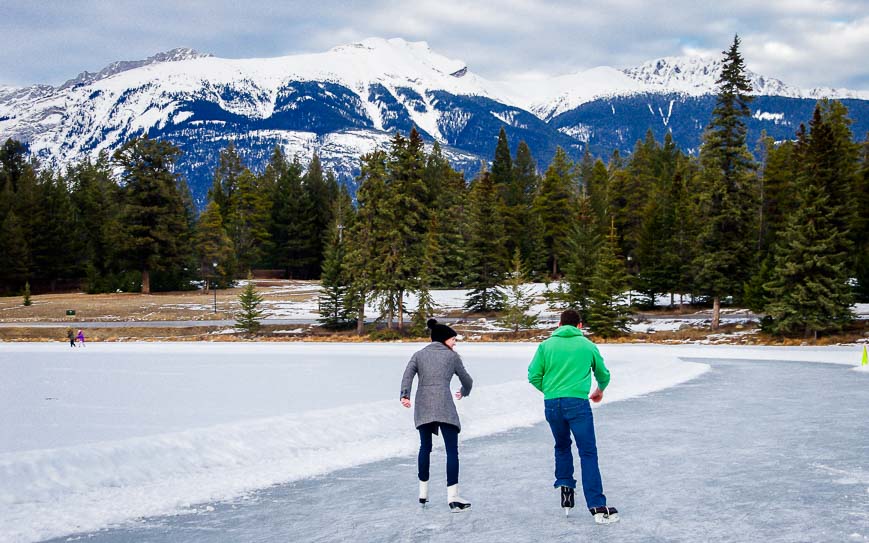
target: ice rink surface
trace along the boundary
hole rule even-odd
[[[277,347],[213,349],[207,345],[108,348],[104,353],[50,355],[46,348],[0,349],[0,365],[7,378],[0,387],[4,433],[0,433],[0,506],[20,517],[0,522],[0,541],[30,541],[45,533],[82,535],[89,541],[459,541],[597,540],[612,541],[869,541],[869,373],[854,371],[853,348],[799,349],[671,348],[647,346],[603,346],[615,378],[603,405],[595,413],[605,493],[623,518],[616,526],[598,527],[580,506],[565,519],[552,484],[552,438],[542,418],[541,400],[519,378],[534,345],[461,345],[464,358],[480,387],[459,404],[466,427],[461,439],[461,493],[475,504],[469,513],[450,514],[445,502],[442,446],[436,442],[432,473],[432,504],[424,511],[416,504],[415,437],[409,413],[397,408],[395,389],[407,356],[420,345],[305,347],[296,359]],[[91,397],[92,403],[71,402],[66,415],[54,414],[55,431],[41,401],[53,406],[77,394]],[[188,484],[211,479],[221,499],[194,501]],[[17,444],[30,426],[33,443],[56,439],[56,448],[23,448]],[[196,449],[204,443],[220,449],[212,457]],[[366,371],[346,370],[347,357],[362,368]],[[172,486],[173,469],[187,484]],[[276,484],[279,472],[299,472]],[[111,411],[90,421],[83,413]],[[155,499],[167,506],[151,516]],[[54,390],[59,399],[36,398]],[[307,368],[307,378],[287,381]],[[84,531],[73,529],[79,520],[88,522]],[[121,498],[111,514],[113,492]],[[125,459],[136,469],[124,474]]]

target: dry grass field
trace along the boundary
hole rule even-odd
[[[20,296],[0,298],[0,322],[30,322],[127,321],[217,320],[232,319],[241,289],[237,287],[217,291],[215,313],[213,292],[197,291],[166,292],[146,295],[134,293],[93,294],[77,293],[32,295],[32,306],[24,306]],[[317,283],[307,281],[290,281],[256,280],[255,284],[259,293],[269,302],[303,301],[316,297]],[[77,313],[72,317],[66,316],[66,310],[73,310]]]
[[[0,341],[66,341],[65,322],[72,326],[81,321],[111,322],[186,321],[196,326],[147,326],[99,327],[89,326],[85,332],[88,341],[236,341],[252,339],[236,333],[225,322],[234,319],[241,287],[217,291],[215,313],[213,292],[195,291],[157,293],[148,295],[132,293],[97,294],[73,293],[32,295],[32,306],[24,306],[21,296],[0,298],[0,324]],[[637,333],[609,340],[594,338],[596,342],[767,344],[780,345],[827,345],[867,340],[869,336],[869,320],[859,320],[845,332],[812,340],[797,338],[776,338],[759,332],[755,323],[725,325],[715,333],[703,326],[684,326],[679,330]],[[420,340],[414,336],[390,333],[359,337],[351,330],[335,332],[314,325],[282,326],[267,323],[255,340],[260,341],[319,341]],[[269,316],[283,316],[289,301],[311,311],[317,306],[318,282],[257,279],[254,284],[264,299],[263,308],[274,310]],[[481,317],[492,319],[493,315],[465,315],[456,308],[445,312],[450,316],[468,319],[453,325],[467,341],[538,341],[550,335],[548,330],[527,330],[516,333],[491,331]],[[660,316],[677,317],[682,313],[677,310],[655,312]],[[59,327],[28,326],[28,323],[59,323]],[[75,310],[75,316],[66,316],[67,310]],[[21,326],[8,326],[18,322]]]

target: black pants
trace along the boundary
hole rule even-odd
[[[418,475],[420,481],[428,481],[430,474],[430,454],[432,450],[432,436],[440,431],[444,441],[447,459],[446,463],[447,479],[447,486],[457,485],[459,474],[458,441],[459,427],[449,424],[433,422],[420,426],[418,430],[420,435],[420,446],[418,460]]]

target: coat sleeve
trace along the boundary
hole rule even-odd
[[[455,362],[455,374],[458,376],[462,386],[461,391],[462,396],[465,397],[470,394],[473,384],[473,380],[464,367],[461,357],[456,353]]]
[[[537,389],[543,393],[543,378],[545,367],[545,357],[543,353],[543,346],[541,343],[537,349],[534,357],[528,368],[528,381]]]
[[[604,362],[604,361],[596,345],[594,345],[593,354],[593,369],[596,380],[598,384],[598,388],[602,391],[607,387],[610,381],[610,373]]]
[[[400,398],[410,398],[413,380],[416,375],[418,370],[417,365],[417,359],[415,353],[408,363],[403,375],[401,386]]]

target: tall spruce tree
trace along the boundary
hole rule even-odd
[[[387,323],[391,328],[393,316],[397,316],[399,330],[403,329],[404,315],[404,297],[407,292],[419,290],[419,273],[423,263],[425,233],[428,222],[428,214],[425,204],[428,200],[428,191],[424,181],[425,157],[422,138],[414,127],[406,139],[398,133],[392,138],[387,168],[387,205],[390,218],[382,222],[388,228],[385,240],[386,250],[382,257],[382,265],[378,291],[382,293],[383,308],[387,316]]]
[[[121,177],[123,181],[122,198],[123,204],[121,216],[122,233],[120,237],[121,251],[126,260],[141,271],[141,293],[151,293],[151,271],[173,272],[181,268],[191,255],[189,226],[174,167],[181,150],[168,142],[145,137],[129,140],[114,153],[114,160],[122,169]]]
[[[558,147],[551,163],[544,176],[534,202],[534,207],[542,226],[543,241],[546,248],[548,265],[552,277],[557,279],[561,274],[560,263],[568,260],[570,223],[569,218],[572,214],[575,207],[576,193],[576,177],[573,164],[563,149]]]
[[[860,211],[857,215],[854,229],[852,234],[857,241],[854,250],[856,256],[855,269],[855,277],[857,281],[855,293],[859,302],[869,302],[869,210],[869,171],[869,132],[860,147],[860,169],[857,176],[856,205]]]
[[[539,181],[536,162],[533,158],[530,148],[525,141],[520,141],[517,147],[515,160],[513,166],[513,188],[510,195],[514,195],[522,202],[516,209],[516,221],[523,226],[515,234],[519,236],[523,262],[528,266],[528,272],[531,278],[538,279],[547,274],[547,256],[543,238],[542,223],[533,206],[534,199],[538,191]]]
[[[593,271],[590,291],[591,303],[588,313],[588,322],[594,334],[606,338],[618,336],[627,333],[627,323],[629,319],[629,307],[626,302],[624,294],[628,286],[629,281],[624,262],[619,254],[618,240],[614,225],[611,225],[610,232],[598,251],[598,258]]]
[[[453,288],[462,286],[466,278],[466,266],[467,254],[465,244],[465,234],[467,227],[466,207],[467,203],[467,189],[463,175],[455,170],[444,156],[439,145],[436,141],[426,160],[424,177],[429,196],[429,221],[425,240],[426,266],[430,287]]]
[[[351,199],[345,187],[343,186],[332,205],[333,222],[326,248],[321,276],[321,294],[319,298],[319,321],[329,328],[343,328],[354,321],[356,308],[352,305],[353,299],[351,293],[351,271],[348,267],[347,250],[347,236],[352,228],[354,220],[354,211]]]
[[[712,329],[717,329],[720,321],[720,302],[722,297],[741,295],[745,281],[751,275],[756,236],[752,233],[757,215],[753,198],[754,164],[746,144],[746,120],[750,115],[749,103],[751,87],[739,47],[740,42],[737,36],[729,50],[725,51],[721,75],[717,81],[719,86],[711,121],[704,134],[700,153],[701,171],[699,176],[700,216],[703,220],[697,241],[702,250],[695,259],[697,286],[713,299]]]
[[[468,286],[472,289],[469,293],[465,308],[473,312],[486,313],[499,310],[503,307],[504,296],[499,288],[507,268],[502,217],[498,212],[498,197],[496,188],[488,171],[483,170],[471,185],[469,214],[470,224],[469,258],[470,260]]]
[[[218,202],[211,201],[200,217],[196,227],[195,240],[199,264],[199,270],[204,279],[214,288],[218,286],[226,287],[231,284],[235,269],[235,250],[231,239],[224,228]]]
[[[19,290],[30,275],[30,252],[25,231],[14,210],[8,211],[0,224],[0,246],[2,250],[0,254],[0,277],[5,291],[14,292]]]
[[[233,212],[232,205],[232,199],[238,186],[238,178],[246,168],[243,163],[235,147],[234,142],[230,142],[226,148],[220,152],[217,167],[214,174],[213,183],[208,195],[210,201],[216,202],[221,210],[223,223],[227,225]]]
[[[773,321],[771,328],[774,333],[787,334],[802,332],[805,337],[816,337],[819,332],[838,330],[851,320],[852,293],[848,284],[851,243],[847,224],[842,218],[846,204],[840,197],[843,182],[852,174],[852,164],[842,161],[835,119],[824,119],[820,105],[815,110],[798,179],[800,199],[798,208],[792,216],[777,248],[773,280],[765,286],[770,291],[772,300],[767,307],[767,312]]]
[[[119,249],[118,237],[121,230],[120,216],[121,210],[121,189],[112,178],[108,154],[103,153],[95,162],[87,159],[70,167],[67,173],[67,182],[71,189],[71,195],[74,206],[74,215],[77,225],[75,231],[80,237],[79,243],[87,277],[86,290],[90,293],[113,292],[126,286],[121,278],[122,266],[119,257]]]
[[[576,220],[572,227],[569,243],[571,257],[564,267],[564,288],[555,292],[550,301],[556,307],[560,309],[573,308],[579,312],[583,320],[588,320],[588,313],[591,303],[591,289],[594,269],[601,243],[600,229],[597,217],[592,206],[591,199],[584,187],[578,201],[577,208]]]
[[[324,171],[318,154],[314,153],[307,169],[303,177],[303,188],[305,193],[304,204],[302,211],[302,228],[308,232],[301,238],[308,241],[302,249],[306,268],[305,273],[306,277],[314,278],[318,277],[322,267],[325,244],[328,238],[331,222],[332,202],[335,188],[330,186],[330,179],[334,184],[334,178],[330,178]]]
[[[271,211],[267,193],[260,188],[257,177],[245,168],[238,176],[236,180],[236,188],[229,201],[231,212],[228,216],[226,226],[236,252],[236,260],[239,270],[243,273],[247,273],[268,253],[270,245],[270,239],[268,227]]]
[[[366,303],[371,301],[377,294],[378,284],[381,273],[381,259],[386,247],[383,236],[388,232],[387,223],[391,218],[385,205],[387,196],[386,175],[386,164],[387,156],[384,151],[378,150],[362,156],[360,163],[360,172],[357,178],[357,206],[354,222],[349,234],[348,245],[345,259],[350,280],[347,307],[355,309],[358,335],[364,334],[365,311]]]
[[[83,270],[84,266],[81,239],[77,232],[74,209],[65,179],[55,175],[50,171],[44,171],[40,173],[37,192],[40,203],[33,218],[30,234],[30,247],[34,271],[34,276],[45,281],[53,293],[56,289],[56,280],[61,279],[73,279]]]

